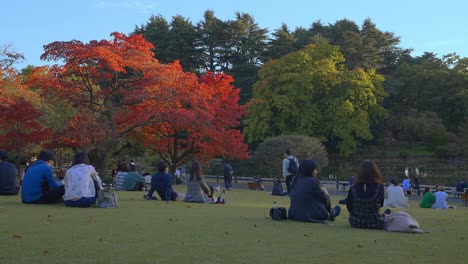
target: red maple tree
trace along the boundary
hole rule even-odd
[[[166,104],[161,121],[143,128],[143,136],[146,146],[158,153],[160,157],[169,164],[172,171],[177,167],[191,159],[196,159],[205,162],[217,157],[244,159],[249,158],[248,146],[244,144],[242,134],[236,128],[239,124],[239,120],[244,113],[243,108],[238,104],[240,91],[232,86],[233,78],[229,75],[208,73],[199,78],[192,74],[182,72],[180,65],[175,63],[171,65],[172,69],[171,78],[166,78],[163,86],[172,90],[172,96]]]
[[[48,138],[52,131],[44,126],[41,122],[41,118],[43,114],[40,107],[41,104],[39,96],[23,85],[21,76],[12,70],[5,71],[0,69],[0,148],[15,153],[17,157],[25,157],[27,151],[28,153],[32,145],[40,143]]]

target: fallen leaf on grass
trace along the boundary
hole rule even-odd
[[[22,238],[22,236],[14,234],[11,236],[11,238],[18,239]]]
[[[359,244],[355,247],[361,248],[363,247],[365,247]]]
[[[43,250],[42,254],[44,255],[49,253],[49,251],[47,250]]]

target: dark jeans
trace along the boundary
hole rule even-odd
[[[78,200],[74,201],[72,200],[68,200],[64,201],[65,205],[68,207],[85,207],[83,208],[89,207],[97,202],[95,197],[83,197]]]
[[[64,187],[63,185],[53,189],[51,189],[45,192],[43,196],[37,200],[32,202],[24,202],[23,200],[23,203],[34,204],[45,204],[58,203],[63,202],[62,197],[64,194],[65,192]]]
[[[224,176],[224,181],[226,190],[227,189],[231,189],[232,187],[232,176],[230,175],[226,176]]]
[[[287,189],[287,190],[289,197],[291,192],[290,188],[291,182],[294,176],[295,175],[289,175],[285,177],[287,178],[286,179],[285,181]]]

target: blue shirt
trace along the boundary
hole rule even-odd
[[[151,197],[155,190],[156,190],[159,195],[161,198],[161,200],[168,201],[175,200],[177,196],[177,193],[173,190],[172,186],[173,180],[173,176],[170,174],[161,172],[157,172],[152,178],[151,183],[151,188],[147,195]]]
[[[44,194],[43,187],[44,183],[48,185],[49,189],[54,189],[58,187],[63,185],[60,181],[56,181],[51,168],[45,161],[39,160],[33,164],[29,167],[24,176],[21,191],[22,201],[27,202],[34,202],[41,198]]]

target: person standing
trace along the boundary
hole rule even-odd
[[[290,195],[290,192],[291,182],[296,173],[299,166],[299,162],[298,162],[297,158],[291,155],[291,151],[287,148],[284,153],[284,157],[282,163],[282,175],[285,180],[286,185],[288,194]],[[290,170],[294,167],[292,163],[290,166],[290,162],[296,163],[295,164],[296,172]]]
[[[57,203],[62,201],[62,196],[64,195],[65,191],[63,183],[55,180],[51,167],[53,166],[55,157],[53,153],[43,149],[39,154],[38,161],[31,165],[24,176],[22,188],[21,187],[22,202],[30,204],[40,204]]]
[[[415,191],[416,191],[418,196],[420,196],[420,184],[419,179],[416,175],[414,180],[413,187]]]
[[[232,180],[233,170],[231,165],[229,161],[227,160],[225,160],[224,163],[224,170],[223,168],[224,174],[224,179],[225,187],[227,190],[231,190],[232,186]]]
[[[402,183],[402,186],[404,191],[407,195],[411,195],[411,191],[410,189],[411,185],[410,184],[410,180],[408,176],[406,176]]]
[[[8,162],[8,154],[6,151],[0,150],[0,195],[17,195],[19,191],[19,186],[17,180],[17,170],[14,164]]]

